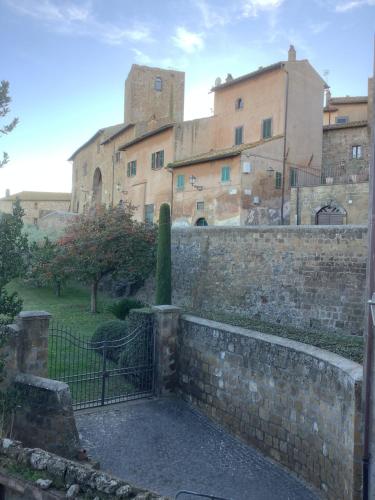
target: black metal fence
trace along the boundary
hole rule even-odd
[[[319,169],[313,168],[290,167],[289,183],[291,187],[310,187],[323,185],[344,184],[354,184],[362,182],[367,182],[369,179],[369,169],[367,168],[350,169],[339,165],[333,166],[326,166],[320,171]]]
[[[50,324],[49,339],[48,373],[50,378],[68,383],[72,395],[73,407],[79,409],[104,405],[151,396],[154,390],[154,334],[152,325],[143,325],[130,332],[121,339],[96,342],[73,333],[72,330],[55,322]]]

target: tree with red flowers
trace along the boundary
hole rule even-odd
[[[63,266],[68,274],[90,285],[91,289],[91,313],[97,312],[97,297],[98,287],[102,279],[107,276],[126,278],[130,283],[145,279],[154,267],[155,263],[155,251],[156,231],[154,226],[138,222],[134,218],[134,207],[126,203],[121,206],[102,210],[94,214],[84,214],[68,226],[63,237],[59,241],[61,251],[59,255],[59,266]]]

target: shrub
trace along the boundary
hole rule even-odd
[[[108,311],[112,313],[117,319],[123,320],[127,317],[131,309],[139,309],[144,307],[143,303],[135,299],[125,298],[112,304],[108,307]]]
[[[128,331],[128,326],[126,322],[117,319],[104,322],[96,328],[91,340],[92,343],[107,341],[112,341],[121,339],[127,335]],[[115,347],[109,347],[106,352],[107,354],[107,358],[117,363],[122,349]]]

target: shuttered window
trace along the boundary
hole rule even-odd
[[[280,189],[282,185],[282,174],[280,172],[276,172],[275,177],[275,187],[276,189]]]
[[[178,175],[177,178],[177,189],[179,190],[183,190],[185,185],[185,176],[183,175]]]
[[[262,137],[263,139],[267,139],[272,137],[272,118],[267,118],[269,119],[264,119],[262,123]]]
[[[239,145],[243,143],[243,128],[242,126],[240,127],[236,127],[235,130],[235,145]]]
[[[164,150],[161,150],[154,153],[152,153],[151,164],[151,168],[155,170],[155,169],[159,169],[163,167],[164,165]]]
[[[128,162],[127,167],[127,175],[128,177],[135,176],[136,174],[136,160],[130,162]]]
[[[230,167],[228,166],[223,166],[221,170],[221,182],[226,182],[230,181]]]

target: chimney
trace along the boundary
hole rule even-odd
[[[5,194],[6,197],[9,197],[10,195],[10,189],[6,189]]]
[[[290,45],[290,47],[288,51],[288,61],[291,62],[295,62],[296,60],[296,51],[293,45]]]

